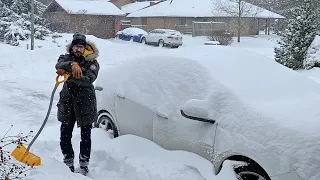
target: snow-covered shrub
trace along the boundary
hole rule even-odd
[[[30,38],[31,32],[31,24],[30,19],[31,13],[31,8],[29,0],[0,0],[0,39],[3,39],[4,42],[8,44],[15,45],[15,46],[19,45],[19,40],[25,40]],[[47,22],[44,18],[40,17],[43,11],[44,5],[37,1],[35,1],[36,6],[35,11],[35,38],[43,40],[45,36],[52,32],[47,28]]]
[[[319,66],[320,62],[320,36],[316,36],[314,40],[310,46],[307,52],[306,60],[304,62],[304,68],[307,69],[311,69],[314,65],[318,64]]]
[[[275,48],[275,61],[283,65],[292,69],[303,69],[303,64],[305,60],[308,48],[312,42],[314,38],[317,33],[317,28],[316,15],[312,8],[311,4],[311,0],[304,0],[305,2],[301,7],[297,8],[294,12],[293,19],[290,19],[287,29],[281,33],[282,39],[278,42],[280,47]]]
[[[228,33],[224,31],[212,31],[208,33],[207,37],[209,41],[217,41],[221,44],[219,45],[229,45],[233,42],[232,35],[231,33]]]

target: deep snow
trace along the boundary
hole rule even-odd
[[[65,53],[65,45],[71,41],[72,34],[64,34],[62,38],[53,39],[49,38],[45,41],[40,41],[36,40],[36,51],[31,51],[26,49],[27,41],[21,42],[20,47],[14,47],[4,44],[0,44],[1,49],[5,49],[0,56],[0,66],[1,72],[0,81],[1,85],[0,90],[0,121],[1,133],[9,129],[11,124],[15,125],[9,134],[14,135],[19,132],[27,133],[32,129],[35,133],[39,128],[47,111],[51,92],[54,86],[56,76],[54,66],[60,54]],[[231,164],[227,164],[220,175],[214,177],[212,164],[199,156],[188,152],[173,152],[164,150],[153,143],[147,140],[133,136],[125,136],[115,139],[111,139],[102,129],[93,129],[93,138],[92,159],[89,168],[92,170],[90,176],[94,179],[139,179],[143,180],[152,179],[220,179],[230,179],[235,178],[231,169]],[[43,165],[30,172],[27,180],[49,179],[89,179],[79,175],[70,173],[66,167],[62,162],[62,155],[59,148],[59,124],[56,119],[56,104],[59,96],[58,91],[61,89],[60,85],[54,99],[54,104],[47,125],[38,139],[31,148],[32,152],[42,157]],[[135,43],[118,41],[114,40],[110,41],[88,36],[88,39],[93,40],[98,46],[101,52],[99,60],[101,67],[101,72],[116,64],[131,60],[132,58],[144,56],[145,52],[150,53],[172,51],[170,49],[147,46]],[[79,151],[79,129],[75,128],[74,132],[73,143],[77,162],[77,154]]]
[[[26,42],[22,42],[20,47],[14,47],[0,43],[0,47],[3,51],[0,55],[0,68],[1,72],[0,81],[1,85],[0,90],[0,122],[1,132],[5,132],[11,124],[15,125],[11,134],[21,131],[27,132],[31,130],[37,131],[42,122],[48,107],[51,92],[54,85],[55,73],[54,66],[59,55],[65,53],[65,45],[71,40],[72,34],[64,34],[63,38],[57,38],[54,42],[49,38],[45,41],[36,41],[36,51],[26,50]],[[198,179],[204,178],[211,179],[232,180],[233,176],[230,163],[227,163],[224,169],[218,176],[214,176],[211,163],[194,154],[185,152],[172,152],[164,150],[148,140],[129,135],[111,140],[107,133],[99,129],[93,129],[93,144],[92,159],[90,167],[93,172],[89,175],[95,179],[167,179]],[[56,106],[53,106],[48,123],[43,132],[30,150],[43,158],[43,165],[30,173],[29,179],[66,179],[89,179],[79,175],[70,173],[63,164],[59,146],[59,124],[56,119]],[[99,59],[101,70],[111,70],[114,65],[153,53],[163,53],[179,51],[182,55],[185,47],[194,47],[194,57],[206,56],[206,54],[197,55],[197,49],[207,41],[204,37],[194,38],[187,35],[184,39],[185,43],[181,49],[169,49],[143,45],[136,43],[114,40],[108,41],[89,36],[87,38],[95,41],[101,52]],[[271,51],[273,43],[269,40],[269,36],[261,36],[257,38],[248,37],[242,38],[244,43],[240,44],[235,43],[232,45],[240,50],[244,49],[255,52],[267,57],[272,57]],[[314,80],[320,79],[320,70],[316,68],[311,71],[299,71],[295,77],[302,79],[309,76]],[[248,77],[244,70],[230,68],[229,72],[236,72],[244,78],[249,78],[246,84],[261,80],[254,77]],[[79,129],[75,128],[73,141],[75,152],[79,153]],[[233,85],[241,89],[245,84],[239,82]],[[240,91],[243,98],[249,96],[244,91]],[[260,63],[259,60],[250,59],[251,63]],[[295,111],[294,116],[306,115]],[[260,87],[264,93],[272,93]],[[58,99],[58,93],[56,93],[54,105]],[[261,68],[253,71],[264,71],[261,64]],[[306,85],[312,83],[305,80]],[[290,95],[288,98],[294,97],[294,93]],[[259,93],[252,92],[254,96]],[[223,79],[228,81],[228,76]],[[298,88],[299,84],[293,87]],[[287,92],[284,89],[283,94]],[[309,100],[304,102],[308,104]]]

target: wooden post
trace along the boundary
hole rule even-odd
[[[268,22],[267,24],[267,20],[268,21],[266,18],[265,31],[265,35],[267,35]]]
[[[31,50],[34,50],[34,0],[31,0]]]
[[[271,22],[270,24],[270,19],[268,19],[268,35],[270,35],[270,26]]]
[[[192,37],[195,37],[195,24],[193,20],[193,26],[192,33]]]

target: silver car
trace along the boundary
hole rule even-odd
[[[148,34],[142,36],[141,39],[142,43],[149,44],[153,44],[162,47],[167,47],[178,48],[178,47],[183,45],[183,39],[182,35],[179,31],[175,30],[167,29],[153,29],[155,30],[151,30]]]
[[[169,150],[182,150],[195,153],[212,162],[215,174],[219,173],[225,160],[239,161],[244,164],[233,167],[239,180],[320,180],[320,154],[319,137],[317,131],[316,107],[320,106],[320,86],[306,77],[298,76],[296,72],[283,67],[267,58],[251,52],[230,47],[216,46],[183,48],[165,55],[158,54],[130,61],[101,72],[95,85],[96,89],[99,114],[95,127],[99,127],[109,131],[115,138],[121,135],[130,134],[148,139]],[[310,119],[300,117],[304,112],[311,114]],[[309,101],[308,93],[312,93],[314,101]],[[290,93],[284,88],[293,87]],[[300,106],[295,106],[295,102],[299,102]]]

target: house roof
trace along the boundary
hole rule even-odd
[[[55,0],[62,8],[70,14],[80,14],[99,15],[124,15],[126,14],[122,11],[112,3],[107,0],[59,0]]]
[[[167,0],[152,6],[130,13],[127,17],[233,17],[237,14],[232,14],[222,10],[221,6],[219,6],[211,0],[173,0],[170,5],[171,0]],[[285,17],[254,5],[245,2],[244,8],[248,10],[250,9],[250,12],[246,13],[241,17],[246,17],[269,18],[275,18],[280,19]],[[221,0],[224,8],[228,7],[229,11],[230,9],[235,10],[232,12],[237,12],[237,4],[228,0]]]
[[[128,4],[121,7],[121,10],[126,13],[130,13],[136,11],[137,11],[146,7],[150,6],[150,3],[154,2],[155,3],[160,2],[158,1],[147,1],[143,2],[137,2]]]

